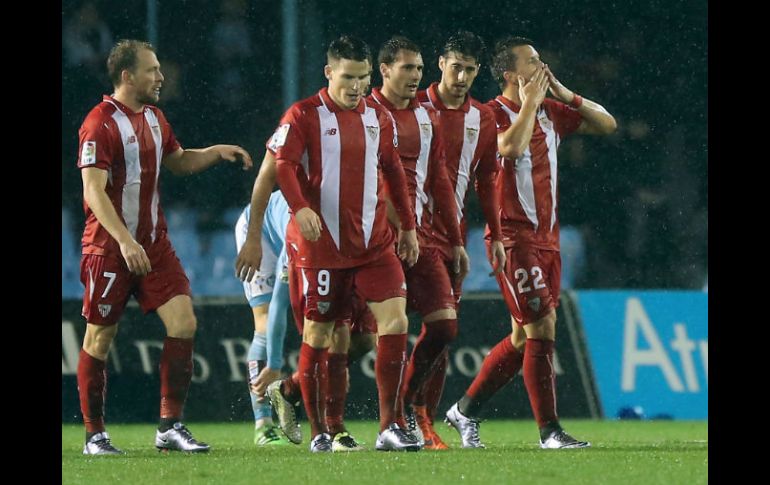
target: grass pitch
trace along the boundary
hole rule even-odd
[[[392,484],[423,485],[445,483],[519,484],[594,485],[706,484],[708,479],[708,424],[704,421],[657,421],[643,422],[619,421],[564,420],[563,424],[571,435],[592,442],[593,448],[578,450],[539,450],[536,425],[531,421],[489,421],[481,423],[481,436],[488,448],[484,450],[462,450],[458,434],[440,422],[436,429],[452,449],[440,452],[397,453],[373,451],[378,425],[374,422],[348,422],[349,431],[370,451],[348,454],[312,454],[308,451],[309,427],[303,422],[303,445],[275,448],[258,448],[253,445],[253,423],[188,423],[194,435],[212,446],[210,454],[158,453],[154,447],[155,426],[151,424],[109,425],[108,430],[115,445],[128,453],[124,456],[89,457],[82,455],[84,432],[82,425],[62,425],[62,484],[118,483],[123,484],[277,484]]]

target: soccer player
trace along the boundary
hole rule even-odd
[[[161,163],[177,176],[199,172],[223,160],[242,161],[245,169],[253,166],[249,154],[239,146],[217,145],[202,149],[182,149],[162,112],[156,106],[164,78],[153,47],[148,43],[135,40],[121,40],[111,51],[106,65],[115,90],[89,112],[80,128],[78,166],[81,170],[86,220],[82,241],[81,280],[85,287],[82,312],[87,324],[77,372],[80,403],[86,430],[84,454],[103,455],[123,453],[112,445],[104,423],[106,372],[105,360],[118,327],[117,323],[130,296],[134,295],[145,313],[156,311],[167,331],[160,360],[160,421],[155,440],[157,449],[204,453],[210,446],[197,441],[182,422],[183,410],[193,371],[193,340],[196,328],[189,282],[168,238],[166,222],[160,204],[158,181]]]
[[[494,116],[490,109],[471,97],[469,92],[478,73],[484,50],[483,40],[472,32],[460,31],[451,36],[444,45],[439,61],[439,67],[442,73],[440,82],[435,82],[417,95],[423,106],[439,113],[438,132],[443,140],[445,155],[445,166],[456,206],[456,215],[463,234],[466,226],[465,200],[471,176],[475,176],[475,186],[486,221],[491,230],[490,262],[494,273],[500,273],[506,261],[500,231],[499,202],[493,183],[499,170],[496,155],[497,149]],[[408,416],[413,413],[427,443],[432,440],[435,446],[440,449],[443,443],[433,428],[433,422],[443,389],[447,363],[446,341],[456,333],[457,321],[456,312],[462,293],[462,277],[450,270],[453,298],[452,312],[440,315],[444,322],[437,324],[424,320],[422,331],[413,351],[408,372],[409,380],[406,384],[405,401]],[[440,217],[430,214],[430,237],[421,240],[421,254],[426,253],[452,267],[456,242],[452,240],[453,229]],[[431,203],[427,208],[433,212],[435,205]]]
[[[540,447],[548,449],[589,447],[590,443],[573,438],[561,428],[556,410],[555,377],[552,364],[561,267],[557,210],[557,150],[561,140],[572,133],[606,135],[616,131],[616,121],[601,105],[582,97],[565,87],[542,61],[530,40],[519,37],[509,37],[497,42],[491,70],[503,93],[487,104],[494,110],[497,124],[498,148],[504,166],[496,185],[503,202],[501,221],[507,258],[504,272],[496,277],[512,318],[512,333],[501,340],[486,357],[481,370],[464,395],[447,413],[446,420],[460,432],[464,447],[483,447],[478,434],[478,416],[483,405],[521,369],[535,419],[540,429]],[[554,99],[544,97],[549,90]],[[488,229],[486,237],[489,245],[490,233]]]
[[[456,304],[452,280],[462,281],[469,269],[469,261],[459,228],[453,191],[446,173],[444,153],[436,111],[422,106],[416,99],[424,65],[419,47],[407,38],[395,35],[383,45],[377,58],[383,81],[383,87],[373,89],[369,99],[385,107],[395,120],[399,144],[397,148],[407,179],[410,201],[417,218],[417,231],[421,252],[417,263],[410,268],[405,268],[408,307],[418,312],[423,320],[423,335],[411,357],[403,387],[406,406],[406,417],[409,428],[426,449],[446,449],[447,447],[429,426],[423,431],[418,425],[411,405],[416,389],[421,388],[429,371],[457,334]],[[442,236],[451,243],[451,261],[445,261],[444,256],[431,245],[437,243],[432,223],[433,218],[439,218],[449,233]]]
[[[255,314],[255,332],[248,358],[250,396],[255,417],[255,445],[283,444],[272,424],[271,404],[265,400],[265,392],[268,385],[280,379],[286,323],[286,312],[290,304],[288,283],[289,273],[285,241],[290,214],[288,206],[280,191],[269,193],[275,183],[275,158],[268,149],[253,188],[252,201],[244,210],[236,226],[236,238],[239,256],[236,262],[236,273],[242,276],[245,292]],[[330,348],[329,359],[330,391],[327,397],[326,422],[332,436],[332,451],[359,451],[363,449],[345,428],[343,419],[347,388],[347,366],[374,347],[376,326],[372,327],[373,319],[368,311],[363,316],[354,311],[353,336],[347,324],[335,328]],[[255,250],[260,254],[255,263],[260,270],[251,273],[252,279],[246,280],[251,259],[246,254]],[[287,426],[288,436],[293,443],[301,443],[301,429],[297,426]],[[290,413],[289,419],[297,421],[293,409],[276,406],[277,413]],[[248,235],[253,230],[262,231],[257,245],[253,244]],[[259,221],[249,217],[252,211],[264,215]],[[295,319],[301,318],[302,311],[295,310]],[[354,354],[348,358],[352,341]],[[302,399],[298,392],[292,401]],[[293,380],[298,384],[298,375],[293,375]]]
[[[266,368],[265,375],[276,373],[276,380],[280,375],[283,359],[283,345],[286,329],[286,312],[289,305],[288,272],[285,244],[285,233],[289,218],[288,206],[280,192],[276,191],[269,198],[261,231],[261,246],[263,250],[260,269],[252,279],[243,282],[244,292],[253,313],[255,331],[247,356],[249,379],[249,390],[255,421],[255,432],[254,443],[259,446],[283,445],[288,443],[279,436],[277,427],[272,423],[272,408],[255,389],[258,377]],[[249,203],[244,209],[236,224],[235,233],[237,250],[240,251],[245,241],[250,221],[251,206]]]
[[[324,72],[329,84],[315,95],[294,104],[284,115],[272,142],[276,154],[278,183],[293,213],[287,235],[297,246],[293,260],[300,280],[304,305],[303,342],[298,363],[302,395],[312,432],[311,452],[331,452],[331,439],[324,421],[326,396],[328,388],[328,348],[335,320],[349,316],[354,288],[366,301],[378,324],[378,348],[375,366],[380,406],[380,430],[375,447],[379,450],[420,450],[419,444],[405,429],[400,389],[406,357],[406,285],[399,257],[410,266],[416,262],[419,252],[415,228],[415,218],[409,203],[404,172],[395,148],[396,141],[392,119],[386,110],[363,99],[371,74],[370,52],[365,42],[351,36],[343,36],[329,44]],[[398,257],[394,249],[395,236],[388,224],[380,176],[386,183],[390,197],[401,222],[398,238]]]

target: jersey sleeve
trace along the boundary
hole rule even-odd
[[[407,182],[401,161],[396,148],[398,143],[395,133],[395,122],[390,114],[383,110],[378,110],[378,116],[380,127],[380,163],[391,201],[401,221],[401,229],[406,231],[415,229],[416,225],[415,217],[411,207],[407,189]]]
[[[457,209],[451,184],[446,169],[445,152],[438,117],[430,111],[430,118],[433,125],[433,135],[429,161],[430,183],[431,193],[435,201],[437,211],[447,229],[450,242],[453,246],[462,246],[463,242],[457,216]]]
[[[176,137],[170,124],[162,111],[158,109],[155,109],[161,128],[163,149],[162,156],[165,156],[176,152],[181,146]]]
[[[482,112],[479,143],[482,149],[480,159],[475,171],[475,187],[485,219],[490,229],[493,240],[501,240],[500,213],[500,204],[498,192],[495,188],[495,182],[499,167],[497,156],[497,135],[494,127],[495,123],[494,116],[491,109],[487,109],[486,113]]]
[[[555,129],[561,138],[565,137],[578,129],[583,119],[579,112],[575,109],[570,107],[563,103],[553,100],[547,105],[548,114],[554,124]]]
[[[282,117],[276,130],[266,144],[266,148],[278,158],[294,162],[299,163],[306,148],[306,137],[303,129],[302,122],[303,114],[301,108],[295,103]]]
[[[108,170],[111,168],[114,157],[114,151],[113,147],[114,143],[111,126],[114,122],[110,119],[102,119],[93,111],[84,121],[79,130],[79,145],[77,166],[82,169],[92,167]]]

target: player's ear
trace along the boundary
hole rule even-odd
[[[515,73],[511,71],[504,71],[503,76],[506,83],[513,84],[517,84],[517,77]]]
[[[124,68],[121,72],[121,84],[127,84],[133,81],[133,76],[130,70]]]
[[[439,56],[438,65],[439,69],[443,72],[444,71],[445,63],[445,59],[443,56]]]
[[[389,78],[389,70],[390,72],[389,66],[385,63],[381,63],[379,67],[380,73],[383,79],[388,78]]]
[[[324,74],[327,80],[331,80],[332,78],[332,74],[333,68],[328,63],[324,68]]]

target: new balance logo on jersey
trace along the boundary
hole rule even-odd
[[[111,304],[98,304],[98,308],[99,314],[103,317],[105,317],[110,313],[111,309]]]
[[[379,127],[375,126],[366,126],[366,130],[372,140],[375,140],[377,136],[379,131]],[[394,147],[396,142],[394,137]]]
[[[335,128],[328,128],[324,133],[325,136],[333,136],[337,134],[337,129]]]
[[[467,127],[466,130],[466,136],[469,143],[473,143],[475,139],[479,129],[471,127]]]
[[[96,163],[95,155],[96,153],[96,141],[86,141],[83,145],[81,155],[81,165],[92,165]]]

